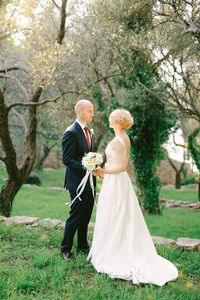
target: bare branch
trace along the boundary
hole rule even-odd
[[[27,125],[22,115],[18,113],[15,109],[12,110],[13,112],[18,118],[21,122],[23,129],[24,127],[25,135],[26,135],[28,130]]]
[[[4,95],[7,89],[10,85],[11,84],[7,82],[3,85],[2,90],[3,95]]]
[[[175,50],[174,49],[170,49],[165,56],[164,54],[163,57],[156,62],[153,66],[157,67],[157,68],[161,65],[163,61],[167,60],[174,52]]]
[[[167,158],[170,164],[175,171],[176,172],[178,172],[178,170],[174,163],[173,162],[170,158],[169,155]]]
[[[199,92],[200,92],[200,88],[194,85],[194,83],[190,80],[189,76],[185,76],[183,75],[184,80],[187,82],[188,82],[189,85],[194,89]]]
[[[65,34],[65,30],[66,16],[66,9],[67,1],[69,0],[62,0],[62,3],[60,12],[61,16],[59,32],[58,34],[57,41],[61,45],[64,38]]]
[[[178,169],[169,156],[167,157],[170,164],[175,171],[177,173],[181,173],[183,168],[185,164],[184,160],[181,164],[180,169]]]
[[[19,29],[11,33],[7,34],[3,36],[0,36],[0,40],[4,39],[15,34],[21,32],[19,31],[25,30],[34,31],[30,28],[23,28]]]
[[[56,6],[59,11],[60,11],[60,8],[56,2],[57,1],[52,0],[53,4]]]
[[[22,90],[24,92],[26,99],[27,102],[29,97],[29,96],[27,91],[23,84],[15,77],[7,74],[8,75],[0,75],[0,78],[12,79],[12,80],[16,81],[16,82]]]
[[[184,144],[180,144],[176,143],[174,136],[173,138],[173,144],[174,142],[175,146],[179,146],[183,148],[188,149],[188,147]]]
[[[115,73],[117,74],[113,74],[100,78],[94,82],[90,84],[81,90],[82,91],[68,90],[63,92],[59,95],[52,99],[47,99],[43,101],[39,102],[35,103],[37,102],[16,102],[11,104],[7,107],[8,111],[12,108],[18,106],[28,106],[28,107],[32,106],[36,106],[43,105],[47,103],[52,103],[57,102],[59,98],[66,94],[75,94],[80,95],[82,94],[88,89],[95,84],[103,80],[113,77],[122,75],[122,73]]]
[[[133,71],[135,79],[137,80],[138,84],[142,86],[144,89],[150,93],[160,101],[164,104],[166,105],[166,103],[162,98],[157,95],[158,94],[154,92],[143,84],[139,79],[135,73],[134,71]]]
[[[26,107],[35,106],[39,106],[43,105],[47,103],[50,103],[55,102],[65,94],[70,93],[75,94],[79,94],[79,92],[75,91],[71,90],[73,91],[66,91],[56,97],[52,99],[47,99],[43,101],[35,103],[36,102],[26,102],[28,103],[19,102],[13,103],[8,106],[8,110],[9,110],[14,107],[19,106],[28,106]]]
[[[200,120],[200,112],[196,109],[190,109],[191,105],[191,102],[185,97],[172,87],[171,84],[167,83],[167,87],[171,90],[172,93],[169,93],[171,100],[173,99],[174,103],[168,99],[168,105],[173,108],[177,108],[178,107],[181,112],[187,115],[191,116],[198,121]],[[132,70],[137,81],[139,85],[140,85],[147,91],[155,97],[161,102],[166,105],[167,104],[162,98],[158,96],[158,94],[147,87],[141,82],[135,73],[134,70]]]
[[[102,77],[98,79],[94,82],[90,84],[86,87],[83,89],[82,90],[79,94],[82,94],[83,93],[92,86],[97,83],[103,80],[105,80],[109,78],[119,76],[123,74],[121,72],[119,73],[108,75],[104,77]]]
[[[0,70],[0,73],[6,73],[10,71],[15,71],[15,70],[19,71],[23,71],[27,73],[29,72],[24,68],[20,67],[10,67],[5,69]]]
[[[194,37],[197,39],[198,43],[200,43],[200,30],[198,22],[199,22],[199,16],[197,15],[195,19],[195,16],[191,13],[190,15],[190,12],[192,12],[194,7],[194,3],[188,1],[184,1],[183,0],[184,4],[179,1],[166,1],[158,0],[161,4],[163,9],[162,12],[158,10],[155,10],[154,13],[155,16],[159,16],[161,17],[161,21],[160,23],[158,19],[158,24],[155,26],[158,26],[164,23],[174,23],[178,24],[181,29],[182,34],[186,34],[189,33]],[[164,10],[168,7],[169,7],[173,8],[173,12],[171,14],[168,9]],[[197,12],[199,12],[198,5],[197,7]],[[188,5],[192,6],[188,9]],[[164,17],[164,21],[162,20]],[[186,7],[184,5],[185,3]]]
[[[38,131],[37,129],[37,134],[38,134],[44,137],[44,138],[49,140],[50,139],[56,139],[56,140],[60,139],[60,136],[55,134],[50,135],[50,134],[45,133],[43,130],[39,129]],[[22,126],[20,125],[9,123],[9,126],[11,127],[20,128],[21,130]],[[13,135],[15,134],[16,136],[16,132],[13,131],[12,133]]]

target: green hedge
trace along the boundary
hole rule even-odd
[[[198,182],[199,178],[200,177],[196,174],[192,175],[190,175],[185,178],[184,177],[181,181],[181,185],[183,185],[194,184]]]

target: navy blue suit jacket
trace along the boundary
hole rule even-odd
[[[65,132],[62,139],[62,146],[63,162],[66,167],[65,178],[64,186],[69,190],[76,191],[76,190],[82,179],[86,175],[86,171],[83,167],[81,161],[85,153],[89,152],[87,141],[84,133],[80,125],[76,122],[70,126]],[[89,180],[88,181],[85,189],[90,189]],[[96,178],[97,177],[93,176],[94,186],[96,186]],[[92,151],[92,138],[90,134],[91,140],[91,147],[90,151]]]

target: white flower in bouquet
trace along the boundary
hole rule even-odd
[[[99,153],[94,152],[90,152],[88,153],[84,156],[82,160],[82,165],[83,163],[84,168],[91,172],[98,169],[102,163],[103,162],[103,158],[101,154]]]
[[[85,187],[88,180],[89,178],[89,180],[93,195],[94,198],[95,194],[95,190],[93,182],[93,176],[92,172],[100,168],[100,166],[103,162],[103,156],[99,153],[94,152],[90,152],[86,154],[85,155],[82,159],[82,163],[83,167],[87,170],[86,175],[84,176],[77,189],[77,194],[75,198],[71,201],[70,206],[74,203],[77,198],[81,201],[81,199],[80,197]]]

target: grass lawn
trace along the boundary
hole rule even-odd
[[[180,189],[170,188],[162,188],[160,194],[160,198],[171,199],[176,200],[187,201],[198,202],[198,192],[196,188],[189,188],[182,186],[183,187],[179,190]]]
[[[174,188],[167,188],[163,187],[161,188],[160,197],[161,198],[162,198],[185,201],[194,201],[194,202],[198,201],[197,189],[193,188],[188,188],[184,186],[179,190],[178,190]],[[54,169],[56,170],[42,171],[35,171],[38,175],[40,178],[42,183],[42,187],[59,187],[63,188],[64,183],[64,179],[65,169]],[[4,180],[6,177],[6,173],[2,165],[0,163],[0,186],[3,182],[3,178]],[[99,181],[97,184],[97,191],[101,190],[100,189],[101,184]]]
[[[7,176],[5,169],[1,163],[0,161],[0,188]]]
[[[65,203],[70,201],[68,192],[57,191],[45,188],[42,188],[23,186],[16,196],[13,206],[12,215],[18,215],[37,216],[41,218],[54,218],[59,219],[65,221],[68,215],[69,210],[69,206],[66,206]],[[150,231],[152,235],[158,235],[175,239],[179,237],[188,237],[195,238],[200,237],[200,229],[199,225],[200,213],[199,211],[191,211],[186,209],[176,208],[164,208],[161,216],[151,215],[145,216],[146,221],[148,225]],[[94,208],[92,216],[91,221],[95,222],[96,205]]]
[[[83,254],[75,254],[76,241],[75,241],[73,250],[75,257],[74,261],[66,262],[61,258],[58,246],[64,231],[60,228],[45,229],[40,227],[30,230],[25,226],[21,225],[8,227],[1,223],[0,226],[0,241],[1,245],[0,260],[0,299],[4,299],[15,300],[20,299],[55,300],[62,299],[73,300],[98,299],[143,300],[196,300],[200,299],[200,270],[199,266],[200,256],[200,251],[189,251],[173,248],[169,248],[161,246],[157,247],[158,253],[173,262],[179,268],[179,277],[176,281],[168,283],[162,287],[141,284],[137,286],[128,281],[119,280],[110,278],[104,274],[98,274],[96,272]]]
[[[64,204],[70,201],[68,193],[49,189],[46,187],[51,187],[56,186],[63,187],[64,168],[59,170],[55,170],[39,172],[38,173],[42,181],[42,185],[40,188],[33,186],[32,187],[24,185],[17,194],[13,206],[12,215],[18,215],[37,216],[41,218],[55,218],[65,221],[68,215],[69,207]],[[198,219],[200,218],[200,211],[191,211],[186,209],[176,208],[163,208],[162,216],[155,216],[153,215],[145,216],[146,221],[151,234],[167,237],[175,239],[179,237],[183,237],[200,238],[200,232]],[[172,188],[167,189],[163,188],[161,190],[161,198],[180,200],[187,200],[196,196],[197,192],[194,188],[186,188],[179,190]],[[0,164],[0,172],[1,178],[5,177],[5,172]],[[95,221],[96,206],[94,208],[91,221]],[[98,182],[98,191],[100,188],[100,182]],[[195,201],[194,197],[192,201]]]
[[[60,191],[52,190],[47,188],[39,187],[32,186],[32,187],[27,186],[23,186],[17,194],[13,204],[12,215],[18,215],[37,216],[41,218],[52,218],[64,220],[66,219],[66,215],[69,211],[69,207],[64,204],[70,201],[69,194],[64,191]]]
[[[36,171],[37,175],[40,177],[42,184],[42,186],[47,187],[64,187],[64,181],[65,169],[56,169],[54,170]]]
[[[198,197],[197,190],[194,188],[188,188],[184,186],[179,190],[174,188],[164,188],[166,187],[161,188],[160,197],[161,198],[162,198],[185,201],[192,201],[196,202],[198,201]],[[42,182],[42,186],[47,187],[51,187],[55,186],[59,187],[63,187],[65,169],[61,169],[57,170],[53,170],[49,171],[37,172],[37,173],[40,178]],[[100,189],[101,184],[102,183],[98,182],[97,190],[99,191]]]
[[[151,235],[155,235],[162,236],[174,239],[181,237],[200,238],[200,228],[199,224],[200,216],[200,211],[191,211],[187,209],[175,208],[164,208],[162,215],[157,215],[159,216],[154,215],[144,216],[149,229]]]
[[[73,250],[76,260],[69,262],[64,262],[60,255],[59,246],[63,236],[63,228],[53,228],[49,229],[40,227],[31,230],[23,225],[7,227],[0,222],[0,299],[14,300],[19,299],[55,300],[59,299],[76,300],[110,299],[129,300],[200,300],[200,270],[199,266],[200,256],[200,251],[189,251],[173,247],[157,246],[158,253],[173,262],[179,268],[179,278],[174,282],[170,282],[162,287],[141,284],[136,287],[127,281],[112,279],[103,274],[97,274],[84,255],[75,253],[76,243],[75,238]],[[69,193],[53,190],[46,187],[63,185],[64,170],[54,170],[41,173],[42,186],[38,188],[24,185],[18,193],[14,201],[12,215],[21,215],[56,218],[65,221],[70,208],[64,204],[69,201]],[[199,222],[200,212],[177,208],[163,208],[162,215],[158,216],[153,215],[145,216],[146,221],[151,234],[174,238],[183,237],[200,238]],[[95,220],[96,206],[93,211],[91,222]],[[92,241],[92,234],[89,234],[89,241]],[[0,176],[4,172],[0,167]]]

